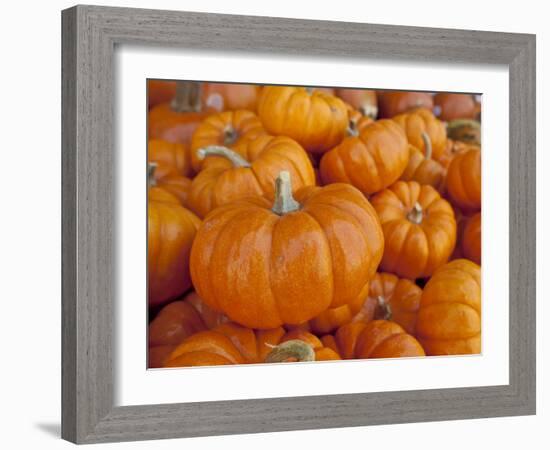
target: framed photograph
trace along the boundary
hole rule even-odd
[[[535,39],[534,35],[87,6],[76,6],[62,12],[63,150],[62,437],[77,444],[535,414]]]

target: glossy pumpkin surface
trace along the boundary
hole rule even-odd
[[[415,181],[422,185],[429,185],[435,188],[436,190],[441,191],[444,185],[446,172],[445,168],[438,162],[432,158],[431,142],[425,133],[426,146],[425,144],[426,152],[424,153],[412,145],[409,146],[410,157],[407,166],[400,179],[404,181]]]
[[[477,213],[466,220],[462,237],[461,246],[464,257],[474,262],[479,265],[481,264],[481,238],[482,222],[481,213]]]
[[[437,93],[433,98],[434,106],[433,110],[435,115],[441,120],[446,121],[450,121],[456,119],[474,119],[478,112],[478,110],[476,102],[471,94],[447,93]]]
[[[481,151],[476,149],[471,149],[455,155],[448,167],[446,181],[446,188],[448,196],[453,204],[466,211],[476,212],[480,210],[481,206],[481,178],[482,174],[481,161]]]
[[[148,162],[166,165],[166,166],[173,167],[178,174],[188,177],[193,173],[191,165],[191,159],[189,149],[183,144],[170,142],[159,139],[152,139],[148,141]]]

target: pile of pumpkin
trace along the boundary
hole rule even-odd
[[[480,105],[472,95],[460,94],[156,81],[148,81],[148,237],[149,367],[172,367],[273,362],[473,354],[481,351],[481,178]]]

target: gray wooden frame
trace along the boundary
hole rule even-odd
[[[534,414],[535,406],[535,35],[350,23],[87,6],[76,6],[62,12],[62,118],[63,122],[62,151],[62,437],[76,443],[85,443],[246,433]],[[387,58],[401,60],[495,64],[505,64],[509,67],[510,91],[510,384],[500,386],[232,401],[114,407],[112,350],[114,300],[113,221],[114,211],[113,54],[116,44],[135,44],[290,55],[318,55],[328,58]]]

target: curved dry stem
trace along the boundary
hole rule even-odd
[[[315,361],[315,353],[311,345],[301,340],[290,340],[274,347],[270,353],[266,356],[265,363],[294,362],[302,362]]]
[[[249,162],[236,152],[226,147],[220,146],[206,146],[208,147],[201,148],[197,150],[197,155],[199,159],[203,159],[209,156],[219,156],[224,157],[230,161],[235,167],[251,167],[251,164]]]
[[[411,222],[418,225],[418,224],[422,223],[423,217],[423,211],[421,205],[417,202],[416,202],[413,208],[407,215],[407,219]]]
[[[425,159],[431,159],[432,157],[432,145],[431,140],[429,136],[426,132],[422,132],[421,136],[424,143],[425,148],[425,152],[424,155]]]

